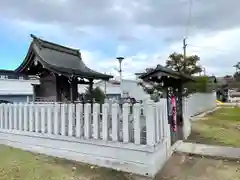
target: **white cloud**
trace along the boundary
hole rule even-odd
[[[124,0],[95,0],[91,1],[79,0],[56,0],[49,2],[45,0],[25,0],[24,2],[15,0],[2,0],[0,3],[0,21],[4,17],[5,23],[13,28],[14,35],[30,41],[29,34],[32,33],[45,39],[68,46],[80,49],[85,63],[91,68],[102,72],[106,72],[117,75],[118,63],[115,56],[123,56],[126,58],[123,62],[123,76],[134,78],[134,73],[143,71],[146,67],[153,67],[159,64],[164,64],[169,54],[175,51],[182,52],[182,44],[181,40],[185,31],[188,13],[189,1],[185,0],[170,0],[166,1],[142,0],[134,0],[130,1]],[[192,20],[190,30],[190,36],[188,40],[187,54],[198,54],[201,58],[201,64],[206,66],[208,74],[222,75],[231,73],[235,70],[231,66],[238,61],[238,49],[240,42],[237,41],[240,37],[239,19],[238,0],[218,0],[218,2],[205,0],[194,1]]]

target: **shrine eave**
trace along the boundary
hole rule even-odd
[[[41,64],[44,68],[57,74],[65,76],[78,77],[90,79],[99,79],[108,80],[114,76],[107,75],[93,70],[86,66],[83,61],[79,50],[67,47],[50,42],[41,39],[33,35],[30,36],[34,39],[33,40],[28,50],[28,52],[23,62],[15,71],[19,73],[26,73],[29,68],[34,65],[34,60]]]

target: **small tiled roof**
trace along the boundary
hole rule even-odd
[[[69,76],[78,76],[83,78],[104,79],[109,79],[113,77],[111,76],[97,72],[87,67],[84,63],[82,59],[81,54],[79,50],[66,47],[50,42],[44,40],[37,37],[33,35],[30,36],[34,39],[33,40],[30,46],[28,54],[25,59],[23,63],[16,69],[17,72],[21,72],[25,70],[30,62],[31,61],[32,61],[30,54],[33,52],[38,58],[40,62],[43,66],[51,71],[64,75]]]
[[[182,79],[187,80],[194,81],[194,77],[193,79],[191,76],[178,72],[171,70],[173,69],[167,68],[161,65],[157,65],[157,67],[151,71],[150,71],[146,73],[141,74],[139,77],[141,79],[145,79],[143,78],[149,77],[153,74],[158,72],[162,72],[171,77],[171,76],[176,77],[176,76]]]

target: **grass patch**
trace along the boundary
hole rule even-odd
[[[114,180],[128,180],[124,173],[105,168],[96,167],[89,165],[52,157],[47,156],[23,151],[22,150],[9,147],[0,144],[0,179],[3,180],[49,180]]]
[[[221,108],[197,121],[192,122],[192,132],[187,141],[199,143],[209,144],[216,145],[222,145],[236,147],[240,147],[240,108],[234,107],[232,108]]]

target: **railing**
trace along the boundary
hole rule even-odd
[[[106,103],[100,106],[100,104],[94,104],[91,110],[91,104],[82,104],[78,103],[74,104],[60,104],[56,103],[42,104],[0,104],[0,129],[9,130],[25,131],[37,134],[57,135],[64,136],[68,136],[77,138],[101,140],[106,141],[115,141],[128,143],[154,145],[163,141],[168,135],[169,126],[167,119],[167,111],[166,100],[162,100],[156,104],[150,101],[143,106],[140,104],[134,104],[131,108],[129,104],[123,104],[122,108],[117,104],[110,105]]]

